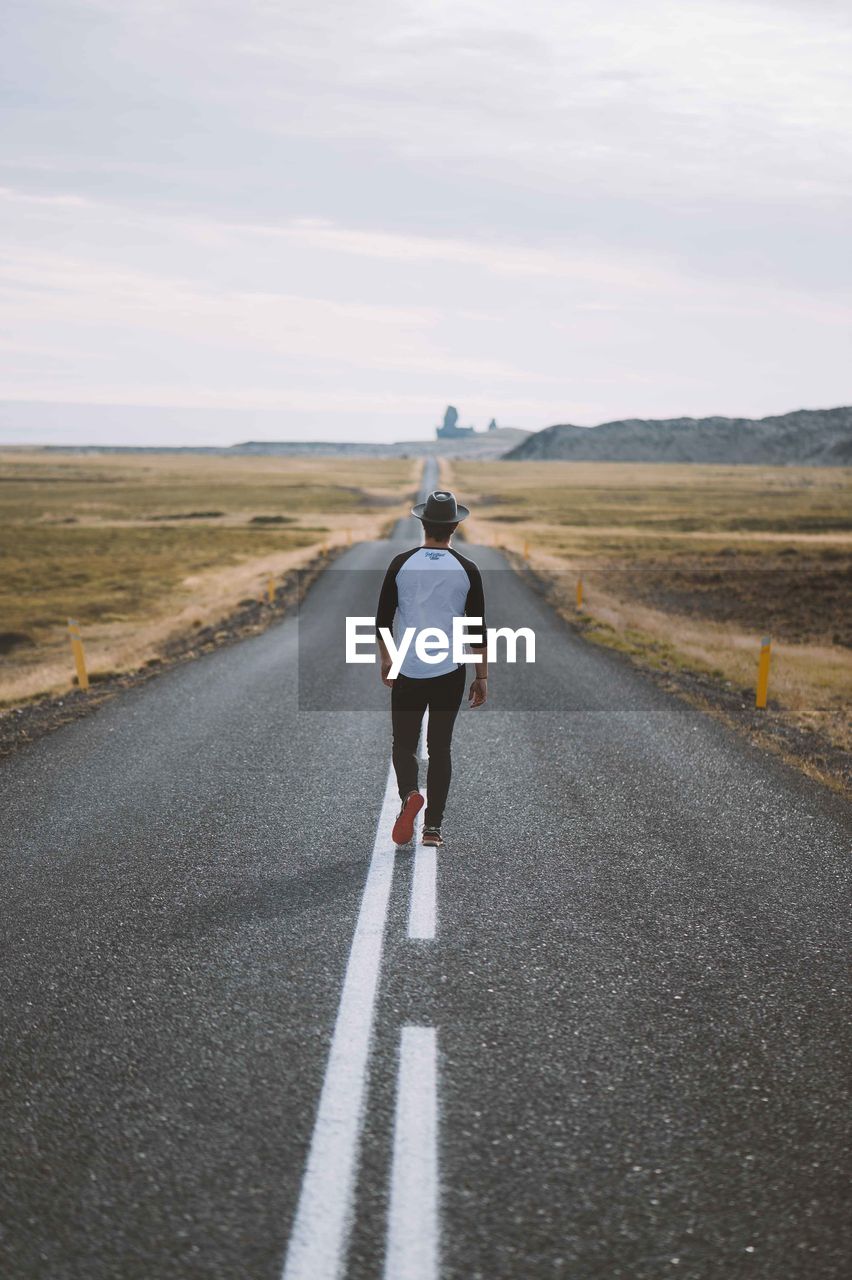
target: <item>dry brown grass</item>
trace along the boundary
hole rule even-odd
[[[754,691],[760,637],[768,632],[774,637],[770,693],[773,706],[802,726],[820,731],[835,746],[850,748],[849,709],[852,678],[852,470],[836,468],[780,468],[588,463],[497,463],[473,466],[445,463],[445,480],[475,506],[468,536],[528,555],[532,567],[562,582],[562,609],[575,617],[574,581],[583,575],[588,638],[623,650],[650,666],[712,675],[722,686]]]
[[[168,641],[180,633],[224,616],[243,598],[259,596],[270,574],[277,577],[314,556],[321,546],[376,537],[386,523],[405,509],[404,496],[415,491],[420,467],[411,460],[360,460],[153,454],[69,454],[0,449],[0,649],[0,705],[11,705],[68,687],[73,673],[65,628],[69,615],[81,620],[89,669],[95,674],[131,670],[159,655]]]

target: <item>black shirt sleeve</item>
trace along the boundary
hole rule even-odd
[[[486,624],[486,618],[484,590],[481,572],[476,564],[471,560],[461,555],[451,547],[451,552],[461,562],[468,576],[469,586],[465,607],[465,616],[480,618],[482,630],[482,644],[470,643],[470,649],[475,652],[483,652],[486,648],[485,638]]]
[[[482,644],[470,643],[470,649],[475,652],[482,652],[486,649],[485,638],[486,620],[484,591],[480,569],[470,560],[466,566],[470,582],[470,586],[465,607],[465,616],[482,618]]]
[[[387,569],[380,592],[377,608],[375,622],[377,633],[379,628],[385,628],[392,631],[395,614],[398,606],[397,574],[402,565],[418,548],[401,553],[394,557]]]

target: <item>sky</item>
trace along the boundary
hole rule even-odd
[[[0,443],[229,444],[242,439],[400,440],[428,437],[451,401],[465,426],[497,423],[535,430],[559,421],[588,425],[620,417],[755,416],[852,402],[852,200],[852,6],[842,0],[304,0],[4,0],[0,38]]]

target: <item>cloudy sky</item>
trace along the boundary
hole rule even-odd
[[[451,400],[467,424],[498,422],[535,429],[556,422],[721,413],[753,416],[852,401],[850,203],[852,180],[852,7],[844,0],[141,0],[5,0],[0,41],[4,86],[0,194],[0,435],[5,442],[228,443],[244,438],[404,439],[426,436]]]

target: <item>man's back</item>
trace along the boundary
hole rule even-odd
[[[452,548],[420,546],[399,554],[390,562],[381,592],[377,614],[377,625],[391,629],[395,615],[398,636],[411,627],[417,633],[428,628],[437,628],[449,637],[453,634],[453,618],[465,616],[481,618],[484,626],[484,599],[481,575],[475,563]],[[444,662],[427,664],[417,657],[413,643],[407,652],[400,671],[410,679],[436,677],[456,669],[450,654]]]

